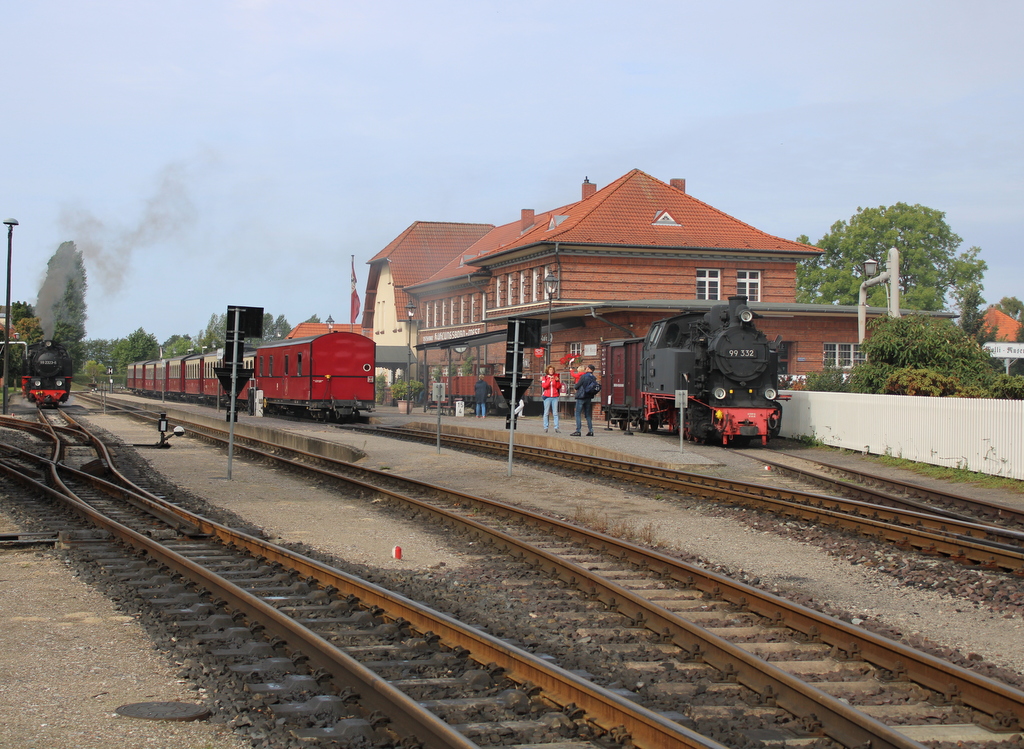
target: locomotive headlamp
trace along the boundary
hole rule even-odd
[[[753,313],[748,309],[744,309],[739,315],[740,320],[744,323],[749,323],[753,318]]]
[[[65,385],[63,379],[56,379],[55,381],[55,385],[57,388],[61,388]]]
[[[723,387],[714,388],[713,395],[715,399],[721,400],[725,399],[726,395],[726,391]]]
[[[776,390],[772,388],[767,388],[764,392],[765,398],[769,400],[774,400],[777,398],[778,394]]]

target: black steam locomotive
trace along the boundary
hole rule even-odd
[[[603,409],[607,420],[625,430],[635,426],[642,431],[664,428],[678,432],[680,405],[676,391],[686,391],[682,429],[687,440],[744,446],[757,437],[763,445],[780,432],[782,411],[777,389],[778,341],[771,341],[753,324],[758,315],[749,308],[745,296],[736,296],[706,312],[690,312],[655,322],[645,338],[605,343],[605,402]]]
[[[73,367],[72,359],[63,345],[51,340],[48,340],[28,346],[26,360],[23,367],[22,390],[25,398],[39,406],[56,407],[68,399],[71,387]]]

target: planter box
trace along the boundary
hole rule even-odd
[[[406,400],[397,400],[398,412],[400,414],[410,414],[412,411],[413,402]]]

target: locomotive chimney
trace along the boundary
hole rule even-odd
[[[521,209],[521,233],[526,231],[534,225],[535,221],[535,213],[534,209]]]
[[[679,178],[674,178],[670,180],[670,186],[684,193],[686,192],[686,180]]]
[[[586,177],[582,185],[582,198],[580,198],[584,200],[590,197],[596,193],[597,188],[596,184],[590,182],[588,177]]]

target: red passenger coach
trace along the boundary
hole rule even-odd
[[[373,340],[359,334],[337,331],[314,337],[293,339],[258,347],[254,363],[256,387],[263,397],[264,412],[290,414],[328,421],[344,421],[356,419],[361,412],[372,412],[375,401],[375,344]]]

